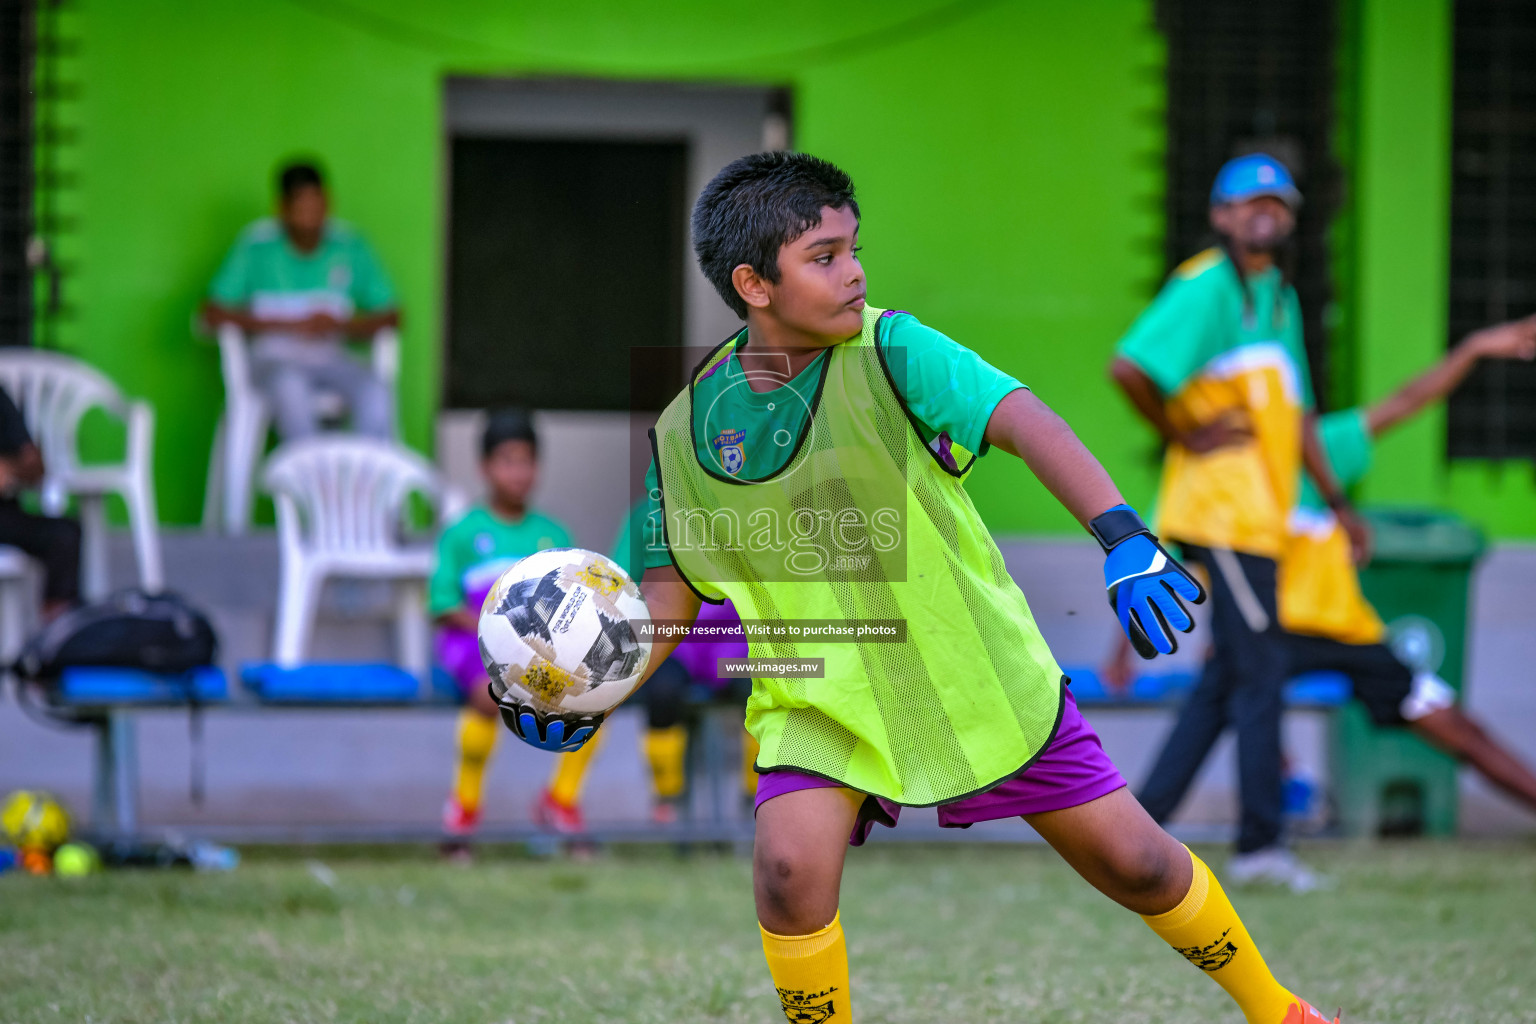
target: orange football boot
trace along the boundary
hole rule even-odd
[[[1340,1024],[1340,1019],[1337,1014],[1331,1021],[1302,999],[1290,1005],[1282,1024]]]

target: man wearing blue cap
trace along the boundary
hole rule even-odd
[[[1227,870],[1234,881],[1275,881],[1301,891],[1315,886],[1318,880],[1282,846],[1281,690],[1288,671],[1276,603],[1277,565],[1303,464],[1346,530],[1357,558],[1365,556],[1369,535],[1342,492],[1317,442],[1299,302],[1280,264],[1302,199],[1287,168],[1272,156],[1254,154],[1231,160],[1220,169],[1211,196],[1211,222],[1221,242],[1182,264],[1118,344],[1110,375],[1168,444],[1159,495],[1159,535],[1182,544],[1186,558],[1202,565],[1212,581],[1212,654],[1139,797],[1159,822],[1170,816],[1215,738],[1229,724],[1237,734],[1241,812],[1237,851]]]

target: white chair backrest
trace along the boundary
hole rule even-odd
[[[419,493],[440,504],[441,484],[433,466],[416,453],[395,444],[365,437],[327,435],[284,444],[272,456],[264,469],[264,484],[278,501],[279,527],[287,541],[312,552],[355,555],[388,554],[399,549],[399,539],[410,494]]]
[[[126,403],[119,389],[106,377],[94,368],[76,359],[54,352],[24,349],[0,349],[0,383],[20,409],[30,434],[43,453],[51,475],[67,475],[76,463],[78,425],[87,411],[95,407],[103,407],[120,416],[125,415]]]

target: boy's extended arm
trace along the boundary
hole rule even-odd
[[[1085,447],[1065,421],[1027,389],[1019,388],[1006,395],[994,409],[984,434],[987,442],[1022,459],[1052,494],[1086,528],[1097,515],[1125,502],[1115,484],[1097,460]]]
[[[1006,395],[993,411],[984,436],[989,443],[1022,458],[1036,476],[1099,542],[1106,556],[1104,576],[1110,604],[1136,651],[1145,659],[1178,649],[1174,631],[1189,632],[1194,624],[1179,598],[1197,603],[1204,600],[1203,589],[1157,542],[1135,511],[1127,505],[1109,475],[1061,418],[1029,391],[1021,388]]]
[[[1462,382],[1482,358],[1515,358],[1529,361],[1536,356],[1536,316],[1496,325],[1472,333],[1433,367],[1367,409],[1367,424],[1372,437],[1378,436],[1433,403],[1444,398]]]

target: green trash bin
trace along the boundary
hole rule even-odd
[[[1361,572],[1362,589],[1388,628],[1388,642],[1400,658],[1416,670],[1435,672],[1460,694],[1464,691],[1469,588],[1472,571],[1485,546],[1478,528],[1448,513],[1414,509],[1373,509],[1364,514],[1374,530],[1375,548],[1372,560]],[[1339,824],[1345,835],[1362,836],[1400,834],[1455,835],[1457,814],[1457,763],[1429,745],[1405,728],[1377,728],[1357,702],[1350,702],[1333,718],[1332,758]]]

